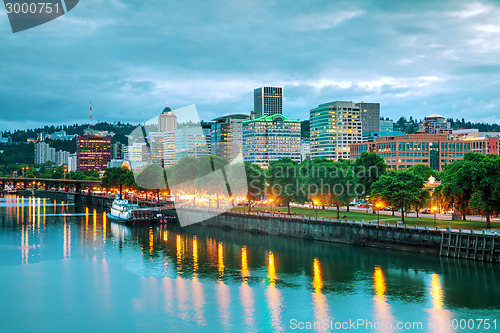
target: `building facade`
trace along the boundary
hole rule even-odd
[[[487,153],[490,154],[494,154],[498,155],[500,154],[499,151],[500,137],[491,137],[487,139]]]
[[[74,171],[75,173],[77,170],[77,158],[76,153],[74,154],[70,154],[68,160],[68,172]]]
[[[268,168],[269,162],[285,158],[289,158],[300,163],[301,159],[300,149],[301,147],[301,141],[300,120],[291,120],[287,117],[281,114],[275,114],[265,117],[261,117],[256,119],[243,121],[243,158],[245,162],[249,162],[260,165],[261,167]]]
[[[125,146],[124,147],[124,159],[130,162],[134,162],[138,163],[143,162],[148,162],[148,158],[146,156],[147,148],[146,143],[140,143],[136,142],[131,145]]]
[[[356,103],[356,105],[359,109],[360,113],[360,117],[362,125],[362,132],[376,132],[381,131],[380,126],[380,103],[368,103],[362,102],[360,103]]]
[[[115,143],[111,145],[111,158],[114,159],[120,160],[124,158],[124,154],[123,151],[124,145],[121,143]]]
[[[176,116],[168,105],[167,105],[162,112],[158,117],[158,132],[176,131],[177,127],[177,118]]]
[[[281,87],[261,87],[254,89],[254,111],[256,115],[256,118],[267,116],[275,114],[282,114],[283,112],[282,106],[283,88]]]
[[[335,101],[333,102],[322,104],[310,111],[310,140],[311,158],[324,158],[336,160],[341,159],[349,159],[349,145],[353,143],[357,143],[362,141],[362,125],[360,115],[359,107],[352,102]]]
[[[385,160],[388,170],[402,169],[409,168],[414,165],[423,164],[430,166],[433,170],[442,170],[444,166],[457,160],[463,159],[464,154],[471,151],[471,143],[463,140],[450,140],[447,135],[441,134],[434,134],[430,135],[424,134],[407,134],[400,136],[377,137],[375,142],[371,142],[355,143],[350,145],[351,155],[351,159],[359,158],[362,152],[374,152]]]
[[[239,162],[243,162],[242,150],[243,140],[242,132],[243,130],[243,121],[250,119],[249,115],[241,114],[234,114],[213,119],[211,125],[211,154],[227,159],[228,161]]]
[[[202,124],[186,125],[180,128],[175,131],[175,156],[176,162],[185,156],[199,157],[210,156],[211,152],[210,143],[211,145],[211,140],[210,135],[211,125],[203,122]]]
[[[175,132],[177,128],[177,117],[168,105],[167,105],[158,118],[158,131],[163,133],[163,163],[164,167],[168,167],[174,165],[176,161],[175,152],[176,148],[175,141]]]
[[[419,125],[419,132],[429,134],[452,134],[451,124],[442,116],[437,114],[432,114],[424,118],[426,119]]]
[[[70,153],[67,151],[56,151],[56,165],[59,166],[68,165]]]
[[[79,136],[76,140],[77,145],[76,149],[77,159],[77,171],[99,171],[104,170],[111,159],[111,137],[106,137],[95,135],[89,135],[87,136]]]
[[[49,162],[56,162],[56,152],[55,148],[50,147],[50,145],[42,142],[40,143],[35,144],[34,157],[34,162],[37,164],[41,164]]]
[[[310,158],[310,139],[308,138],[302,138],[301,141],[301,161],[305,160]]]
[[[164,138],[164,133],[162,132],[150,132],[148,136],[148,140],[150,149],[150,162],[152,163],[159,164],[164,163],[164,149],[165,145]]]
[[[385,120],[380,120],[380,131],[383,132],[390,132],[394,131],[394,121],[392,120],[387,119]]]

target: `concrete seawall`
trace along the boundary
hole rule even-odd
[[[246,213],[226,212],[216,217],[205,220],[200,224],[207,226],[222,228],[228,230],[232,229],[250,232],[323,241],[401,250],[482,261],[499,262],[500,258],[500,236],[476,231],[461,231],[455,232],[450,229],[443,230],[412,226],[404,224],[394,225],[383,223],[361,222],[328,219],[322,218],[318,219],[298,216],[270,215],[262,213]],[[194,219],[198,219],[207,213],[193,208],[190,213]]]

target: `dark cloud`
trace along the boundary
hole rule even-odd
[[[497,97],[500,86],[500,25],[496,21],[500,10],[496,2],[434,1],[390,1],[332,2],[316,0],[304,2],[274,1],[160,1],[93,0],[81,3],[65,16],[39,27],[16,34],[11,34],[4,11],[0,15],[0,102],[1,126],[8,128],[38,124],[87,121],[89,96],[93,98],[95,119],[138,122],[158,115],[167,101],[174,108],[195,103],[203,120],[234,112],[249,112],[253,107],[253,88],[262,85],[273,84],[285,86],[284,111],[294,118],[306,118],[310,109],[328,101],[343,100],[382,102],[382,114],[396,119],[402,116],[420,118],[431,113],[480,121],[499,121],[500,101]]]

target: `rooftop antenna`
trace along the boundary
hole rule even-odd
[[[91,96],[90,99],[90,121],[88,127],[90,129],[92,121],[92,105]]]

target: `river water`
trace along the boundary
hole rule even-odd
[[[500,265],[385,250],[262,235],[198,226],[184,228],[153,226],[130,227],[110,222],[102,210],[46,199],[9,196],[0,200],[0,331],[67,332],[129,331],[202,332],[326,332],[500,332]]]

